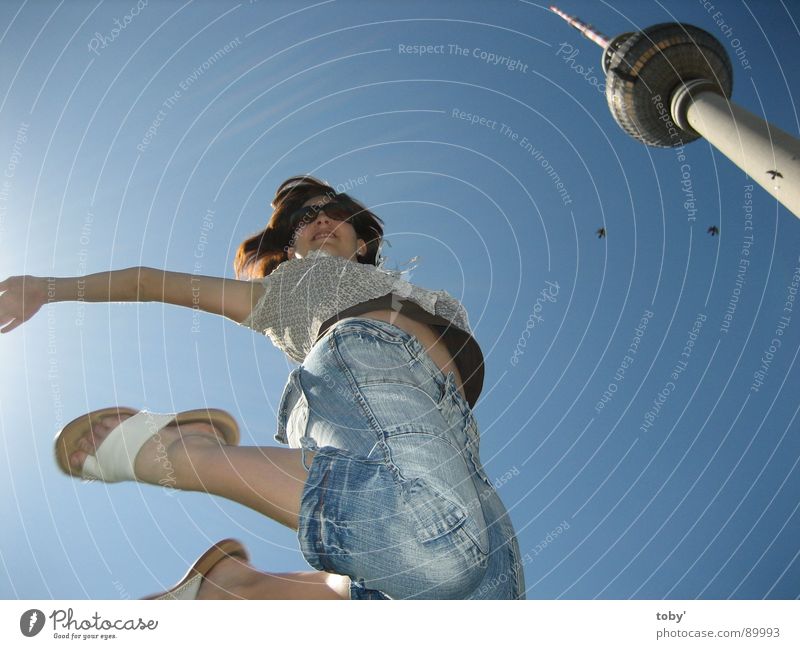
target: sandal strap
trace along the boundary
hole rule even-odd
[[[134,465],[137,454],[146,441],[151,438],[176,418],[176,414],[159,414],[143,410],[122,421],[107,437],[101,444],[94,456],[88,455],[82,468],[82,477],[89,480],[97,479],[107,482],[138,481],[134,473]]]
[[[196,600],[199,592],[201,584],[204,576],[200,574],[196,574],[184,584],[165,593],[155,599],[164,600]]]

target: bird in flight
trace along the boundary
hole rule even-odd
[[[769,170],[765,173],[771,175],[771,179],[775,181],[776,177],[783,178],[782,174],[776,170]]]
[[[712,236],[716,236],[719,232],[719,228],[715,225],[713,225],[709,227],[707,231]]]
[[[606,235],[606,230],[603,226],[596,231],[598,238],[604,238]]]

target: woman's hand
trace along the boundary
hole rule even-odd
[[[8,333],[31,318],[47,301],[47,279],[28,275],[26,276],[12,276],[0,282],[0,324],[0,333]]]

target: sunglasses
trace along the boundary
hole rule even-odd
[[[334,199],[320,206],[311,206],[303,207],[291,213],[288,217],[288,222],[292,231],[303,225],[313,222],[321,211],[334,220],[345,221],[355,215],[356,211],[353,207],[337,199]]]

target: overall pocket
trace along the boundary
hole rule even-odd
[[[446,536],[457,549],[478,565],[484,566],[490,549],[488,532],[465,508],[439,491],[424,478],[416,477],[401,481],[403,497],[414,521],[416,538],[424,545],[430,545]]]
[[[453,531],[458,530],[483,556],[490,552],[490,541],[481,496],[476,487],[478,483],[473,477],[462,453],[449,442],[437,436],[417,432],[397,435],[386,440],[391,465],[397,469],[396,474],[404,501],[410,510],[416,527],[416,535],[419,541],[425,543]]]

